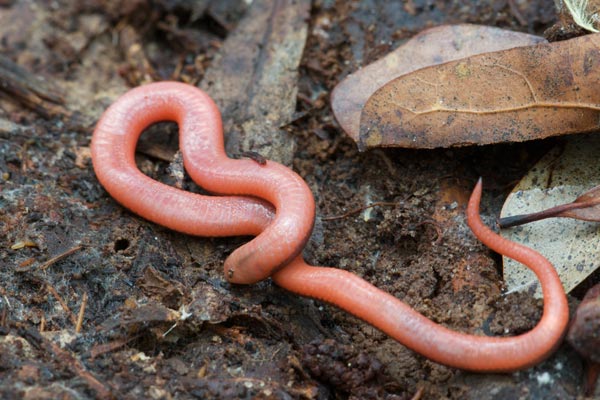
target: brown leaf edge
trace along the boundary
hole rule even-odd
[[[500,228],[507,228],[521,225],[532,222],[538,221],[543,219],[555,217],[572,218],[587,221],[600,222],[600,187],[599,185],[585,192],[570,203],[559,205],[539,212],[527,214],[523,214],[501,218],[498,221]]]

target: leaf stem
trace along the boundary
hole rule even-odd
[[[537,221],[548,218],[557,217],[566,217],[559,214],[569,211],[593,206],[598,204],[598,200],[593,200],[580,203],[576,202],[564,204],[549,208],[545,210],[533,213],[516,215],[498,219],[498,224],[501,229],[522,225],[528,223]]]

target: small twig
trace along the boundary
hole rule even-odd
[[[34,263],[35,262],[35,258],[34,257],[30,257],[25,260],[21,261],[17,267],[18,270],[24,269],[28,267]]]
[[[8,315],[8,310],[10,306],[10,304],[7,299],[4,295],[6,305],[2,305],[0,301],[0,328],[4,328],[7,327]]]
[[[419,400],[422,398],[424,391],[424,387],[419,387],[411,399],[412,400]]]
[[[28,154],[27,152],[29,147],[31,143],[31,140],[27,140],[23,145],[20,152],[21,172],[26,173],[28,169],[29,163]]]
[[[94,346],[90,351],[90,357],[92,360],[99,356],[113,351],[119,348],[124,346],[128,343],[138,338],[141,335],[136,335],[126,338],[118,339],[108,343]]]
[[[33,266],[32,263],[27,260],[19,264],[15,269],[16,272],[28,272],[36,268],[43,270],[47,269],[50,266],[70,255],[82,249],[83,247],[82,245],[78,245],[64,252],[53,257],[41,264],[37,267]]]
[[[43,336],[38,332],[32,329],[18,328],[18,334],[25,339],[34,347],[43,352],[50,353],[50,359],[55,361],[60,364],[63,368],[78,376],[84,380],[91,389],[95,391],[98,399],[113,399],[114,397],[109,386],[99,381],[95,376],[91,374],[79,360],[67,351],[62,349],[57,345]]]
[[[397,206],[399,203],[391,202],[376,202],[368,205],[364,206],[358,208],[337,216],[321,217],[321,221],[329,221],[346,218],[347,217],[361,212],[367,209],[378,206]]]
[[[67,250],[64,252],[58,255],[53,257],[39,266],[40,270],[44,270],[46,269],[53,264],[74,253],[82,249],[83,246],[79,245]]]
[[[77,319],[73,313],[71,311],[66,303],[59,294],[56,290],[50,283],[46,282],[46,287],[49,292],[55,297],[60,304],[64,311],[68,314],[69,318],[73,324],[73,325],[77,326]]]
[[[85,309],[87,304],[88,298],[88,294],[84,290],[82,301],[79,312],[77,320],[77,322],[75,330],[76,333],[80,333],[84,317]]]

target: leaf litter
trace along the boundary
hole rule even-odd
[[[412,148],[431,148],[525,141],[574,133],[589,132],[597,129],[600,110],[600,97],[596,89],[600,62],[600,35],[592,34],[565,41],[516,48],[473,56],[468,58],[421,69],[393,80],[378,90],[370,97],[362,111],[359,147],[394,146]]]
[[[556,147],[540,160],[511,192],[506,201],[501,212],[501,218],[513,215],[532,213],[570,202],[574,199],[586,201],[597,197],[600,183],[600,165],[597,161],[597,155],[600,151],[600,137],[596,135],[586,135],[568,140],[565,145]],[[595,222],[585,222],[577,219],[549,218],[533,223],[500,231],[508,239],[533,248],[547,257],[557,270],[567,293],[573,289],[600,266],[600,261],[597,256],[597,250],[600,245],[600,225]],[[515,261],[504,257],[504,277],[508,292],[530,291],[541,297],[538,281],[533,273]],[[597,206],[587,209],[583,208],[566,212],[583,214],[598,213]]]
[[[267,284],[246,288],[224,287],[220,271],[223,255],[240,242],[214,239],[204,241],[179,236],[131,216],[104,193],[94,177],[89,162],[73,168],[72,154],[89,145],[88,130],[75,137],[71,130],[34,120],[19,110],[10,119],[33,124],[37,129],[16,135],[13,143],[1,140],[0,167],[10,172],[10,179],[2,178],[6,241],[11,244],[20,236],[33,239],[40,247],[5,252],[4,284],[0,308],[0,329],[17,321],[36,331],[38,327],[61,334],[69,331],[71,323],[55,299],[27,274],[14,274],[10,266],[52,254],[78,242],[93,244],[61,261],[61,265],[48,269],[44,275],[73,311],[85,292],[90,294],[82,335],[66,349],[117,396],[228,398],[260,396],[310,398],[327,396],[371,398],[358,392],[346,393],[348,371],[364,365],[345,352],[334,362],[347,368],[328,368],[333,377],[315,379],[311,365],[341,352],[317,346],[317,354],[306,362],[304,344],[317,333],[376,355],[384,364],[395,386],[377,380],[374,395],[389,398],[412,396],[419,384],[427,398],[482,398],[491,392],[528,393],[543,399],[542,390],[573,394],[577,387],[570,373],[553,374],[553,385],[540,386],[525,373],[507,381],[495,375],[473,375],[452,371],[408,352],[372,328],[328,306],[300,299]],[[319,246],[319,259],[361,273],[386,290],[406,299],[432,318],[463,330],[487,330],[488,315],[495,316],[489,325],[491,334],[527,330],[534,322],[539,303],[524,297],[503,302],[501,308],[490,300],[490,287],[497,294],[498,278],[486,248],[479,244],[476,261],[463,262],[465,239],[471,249],[476,239],[459,233],[467,230],[463,223],[449,225],[441,245],[432,245],[432,228],[414,228],[431,209],[433,194],[419,194],[451,171],[469,171],[477,162],[456,152],[453,156],[407,152],[401,161],[391,157],[394,153],[356,155],[354,146],[331,131],[332,143],[310,139],[311,130],[332,130],[328,108],[313,110],[292,129],[305,147],[295,159],[295,167],[322,191],[321,210],[338,214],[355,205],[355,198],[370,184],[374,199],[395,200],[404,193],[413,195],[406,208],[390,216],[375,212],[371,223],[356,223],[349,217],[325,231],[329,246]],[[340,43],[353,41],[352,49],[370,49],[387,37],[377,35],[379,29],[402,34],[443,21],[469,20],[515,27],[510,14],[486,4],[473,8],[457,2],[454,17],[444,1],[437,0],[430,6],[406,16],[408,27],[388,13],[384,2],[348,2],[312,7],[310,17],[331,16],[329,38],[310,36],[300,79],[313,85],[300,85],[304,99],[316,98],[353,60]],[[6,40],[5,47],[14,56],[30,57],[29,69],[47,71],[54,82],[69,76],[68,97],[80,100],[77,109],[94,119],[127,84],[119,74],[126,60],[116,54],[115,29],[108,32],[72,58],[47,59],[61,54],[48,47],[44,52],[31,52],[32,40]],[[10,327],[12,338],[23,339],[14,346],[1,342],[5,378],[0,397],[14,398],[25,391],[33,396],[52,398],[92,395],[91,381],[80,376],[86,370],[65,368],[71,360],[36,344],[36,338]],[[144,20],[139,43],[160,75],[195,83],[212,64],[214,54],[224,42],[209,31],[209,40],[217,42],[195,59],[161,39],[166,30]],[[157,304],[168,307],[150,325],[119,323],[113,336],[93,329],[112,316],[141,318],[133,309]],[[77,11],[47,9],[60,23],[49,24],[58,39],[73,28],[72,21],[103,10],[88,7]],[[532,3],[518,5],[538,32],[555,15]],[[142,157],[141,169],[154,177],[172,181],[171,173],[157,172],[164,166]],[[455,261],[464,265],[462,284],[458,292],[443,283],[453,281]],[[16,22],[18,15],[8,19],[7,28],[34,26],[26,13]],[[184,315],[167,304],[183,299],[191,316],[174,328]],[[491,160],[483,172],[507,161],[493,161],[499,153],[482,150],[482,157]],[[362,9],[369,20],[348,13],[349,8]],[[37,142],[25,152],[18,149],[31,137]],[[574,370],[559,353],[564,372]],[[150,265],[161,275],[147,280]],[[70,66],[62,75],[49,66]],[[132,20],[119,7],[119,20]],[[386,223],[390,232],[382,235],[378,228]],[[181,28],[190,27],[185,18],[175,25]],[[278,321],[286,329],[275,336]],[[552,368],[556,358],[537,370]],[[28,356],[19,347],[34,349]],[[186,288],[181,297],[177,282]],[[204,31],[194,24],[194,34]],[[177,8],[187,10],[186,1]],[[459,208],[447,212],[459,215]]]
[[[546,42],[544,38],[537,36],[493,27],[467,24],[445,25],[424,30],[399,47],[382,58],[351,74],[336,86],[331,95],[331,106],[336,119],[347,134],[355,141],[359,141],[360,125],[360,116],[363,108],[370,96],[383,86],[394,79],[422,68],[440,64],[478,54]]]

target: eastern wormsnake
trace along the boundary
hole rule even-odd
[[[309,237],[313,226],[315,207],[311,192],[302,178],[283,165],[268,160],[264,166],[250,159],[231,159],[225,154],[220,112],[210,97],[196,87],[174,82],[161,82],[138,87],[126,93],[107,109],[96,126],[91,144],[94,169],[98,179],[115,200],[135,213],[153,222],[184,233],[201,236],[256,235],[254,239],[233,252],[225,261],[225,276],[232,283],[253,283],[271,276],[278,285],[294,293],[328,302],[362,319],[409,348],[432,360],[450,366],[473,371],[510,371],[529,367],[548,357],[560,343],[568,323],[568,307],[565,293],[558,276],[550,262],[533,250],[503,238],[484,225],[479,216],[481,180],[477,184],[469,201],[467,211],[468,224],[477,238],[493,250],[523,263],[535,272],[541,284],[544,297],[543,316],[534,329],[524,334],[512,337],[485,337],[456,332],[431,321],[395,297],[378,289],[354,274],[335,268],[310,266],[302,259],[301,252]],[[135,163],[134,156],[137,141],[143,130],[158,121],[174,121],[179,125],[180,145],[186,170],[197,184],[219,196],[207,196],[190,193],[158,182],[141,173]]]

